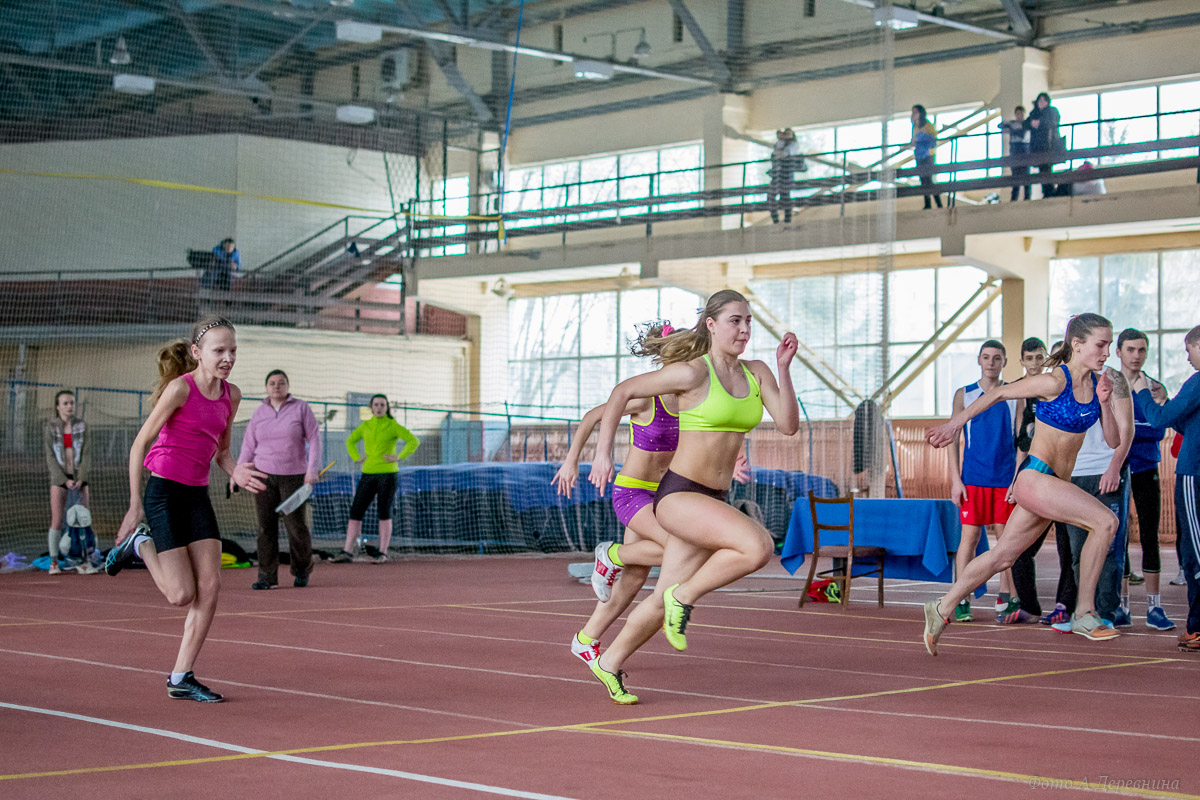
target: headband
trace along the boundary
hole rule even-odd
[[[199,345],[200,341],[205,334],[215,328],[227,326],[222,320],[217,322],[212,322],[203,327],[196,335],[193,341],[193,344]]]
[[[666,337],[673,333],[675,329],[668,323],[663,325],[660,332],[660,337]]]

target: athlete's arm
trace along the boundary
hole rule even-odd
[[[618,425],[624,410],[632,400],[640,398],[652,398],[657,395],[671,394],[680,395],[698,387],[707,377],[707,369],[700,370],[694,362],[683,362],[668,365],[659,370],[630,378],[617,385],[606,402],[600,425],[595,454],[589,479],[602,494],[613,470],[612,450]]]
[[[1025,398],[1051,398],[1057,395],[1062,380],[1061,373],[1052,372],[1034,376],[1012,383],[1003,384],[992,390],[984,393],[969,406],[953,415],[949,421],[929,429],[926,434],[927,441],[936,448],[946,447],[957,438],[958,433],[965,426],[966,422],[1000,402],[1010,400]]]
[[[1175,398],[1171,399],[1160,405],[1154,401],[1151,391],[1143,388],[1135,397],[1139,407],[1149,423],[1162,428],[1170,427],[1178,429],[1183,420],[1200,409],[1200,373],[1194,373],[1184,384]]]
[[[578,464],[583,448],[595,428],[601,419],[607,404],[603,404],[589,410],[582,418],[576,430],[576,434],[560,468],[550,481],[557,489],[559,494],[570,498],[578,477]],[[623,416],[641,413],[653,403],[641,398],[632,400],[628,403]]]
[[[796,336],[789,332],[784,335],[777,347],[776,353],[779,382],[762,361],[747,362],[759,383],[764,406],[774,421],[779,432],[789,436],[795,434],[799,427],[799,409],[790,374],[790,364],[799,347]]]
[[[240,388],[232,384],[228,384],[230,392],[230,413],[226,427],[219,438],[215,461],[217,465],[231,477],[234,483],[255,494],[265,488],[263,479],[268,476],[255,468],[252,462],[237,463],[230,452],[233,423],[241,400]]]
[[[1100,492],[1105,494],[1116,491],[1120,484],[1121,471],[1133,442],[1134,426],[1133,403],[1127,380],[1120,372],[1110,369],[1106,371],[1112,382],[1112,392],[1108,403],[1102,407],[1101,425],[1105,425],[1106,417],[1111,417],[1116,429],[1117,441],[1115,446],[1109,439],[1109,427],[1105,426],[1105,438],[1110,447],[1114,447],[1114,453],[1109,466],[1101,477],[1099,488]]]
[[[949,452],[951,494],[950,498],[960,509],[966,500],[966,490],[961,478],[962,464],[962,453],[960,449],[960,436],[956,433],[948,446]],[[964,411],[965,391],[961,388],[955,392],[952,405],[952,419]]]

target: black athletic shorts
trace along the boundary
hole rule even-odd
[[[207,486],[191,486],[153,475],[148,480],[145,488],[143,505],[146,518],[157,553],[186,546],[191,543],[207,539],[220,539],[216,517],[209,498]]]
[[[397,486],[397,473],[379,473],[377,474],[362,474],[358,483],[352,503],[350,514],[350,519],[354,521],[362,521],[373,499],[378,496],[377,514],[380,521],[391,520],[391,509]]]
[[[680,492],[697,493],[725,502],[728,494],[728,490],[715,489],[682,476],[668,469],[664,475],[654,496],[653,507],[656,512],[660,501],[669,494]]]

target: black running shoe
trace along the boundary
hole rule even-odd
[[[174,699],[186,699],[206,703],[218,703],[223,701],[223,696],[213,691],[195,679],[193,672],[188,671],[179,684],[172,684],[168,677],[168,696]]]
[[[251,587],[254,590],[269,590],[273,588],[273,584],[265,581],[260,580],[253,583]]]
[[[306,576],[299,576],[294,579],[294,587],[298,588],[302,588],[307,587],[309,578]]]
[[[143,536],[149,536],[150,531],[146,523],[142,523],[123,541],[108,551],[104,564],[104,571],[110,576],[116,576],[136,555],[135,542]]]

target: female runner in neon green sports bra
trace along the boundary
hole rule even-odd
[[[725,498],[746,433],[761,421],[764,405],[783,435],[793,435],[799,428],[798,406],[788,369],[798,347],[795,335],[786,333],[776,351],[779,383],[764,362],[740,360],[750,338],[751,315],[746,299],[734,290],[722,290],[709,298],[694,329],[672,334],[662,350],[663,369],[624,381],[615,388],[606,405],[589,480],[602,490],[612,469],[612,449],[621,413],[632,399],[671,394],[678,396],[680,432],[677,450],[654,498],[655,518],[670,535],[665,546],[660,576],[653,597],[639,604],[612,645],[590,667],[617,704],[635,704],[639,698],[625,691],[621,666],[661,626],[673,648],[686,649],[686,629],[692,606],[703,596],[762,568],[775,552],[772,538],[764,527],[726,504]]]

